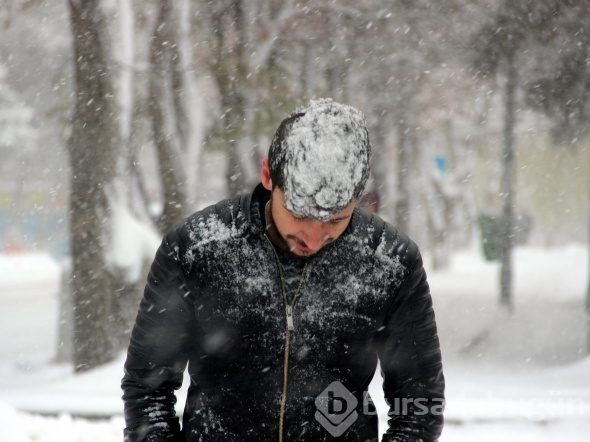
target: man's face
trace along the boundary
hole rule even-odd
[[[328,221],[324,222],[314,219],[301,217],[286,208],[284,200],[284,192],[277,187],[272,190],[271,203],[271,210],[273,221],[278,232],[294,254],[301,256],[309,256],[318,252],[321,248],[337,239],[344,231],[347,227],[350,221],[356,202],[357,201],[353,201],[341,211],[333,215]]]

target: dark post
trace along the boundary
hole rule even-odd
[[[511,311],[513,307],[512,278],[512,261],[514,213],[514,144],[515,135],[514,131],[516,119],[515,110],[515,95],[518,77],[514,53],[510,53],[506,58],[507,78],[505,96],[504,147],[502,157],[502,168],[501,197],[503,201],[503,209],[501,239],[500,304]]]

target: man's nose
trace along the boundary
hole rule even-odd
[[[322,246],[325,242],[327,237],[327,232],[325,231],[323,223],[319,221],[314,220],[309,222],[309,224],[306,228],[304,232],[304,237],[303,239],[307,247],[312,251],[318,251]]]

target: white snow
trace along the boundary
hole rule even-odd
[[[435,305],[444,359],[447,391],[446,425],[440,442],[472,442],[533,440],[543,442],[562,440],[579,442],[587,440],[590,428],[590,357],[585,356],[587,325],[584,308],[588,258],[586,245],[571,245],[553,249],[518,248],[515,254],[515,311],[513,315],[502,313],[497,307],[498,264],[483,262],[475,250],[456,253],[449,269],[428,274]],[[59,280],[59,266],[45,255],[0,256],[0,323],[3,329],[0,344],[0,441],[32,441],[118,441],[122,439],[123,422],[120,384],[124,354],[107,366],[80,375],[74,375],[70,366],[54,364],[51,359],[56,350],[57,307],[56,296]],[[386,423],[386,409],[380,389],[380,378],[376,376],[369,389],[379,412],[382,431]],[[186,384],[179,394],[179,411],[185,394]],[[79,416],[107,417],[101,420],[88,420]],[[428,250],[423,250],[428,271]]]
[[[210,214],[206,220],[199,220],[190,228],[189,236],[192,241],[191,246],[194,247],[202,247],[212,242],[222,242],[239,235],[240,231],[236,229],[234,225],[228,226],[215,214]]]
[[[284,186],[286,207],[294,213],[318,219],[327,220],[336,212],[345,208],[357,195],[360,183],[367,180],[370,155],[368,135],[364,118],[360,112],[349,106],[336,103],[329,99],[311,100],[307,107],[297,110],[296,113],[305,112],[303,116],[296,119],[282,144],[284,150],[286,179]]]
[[[151,261],[161,241],[160,234],[150,225],[137,219],[129,210],[125,203],[114,198],[111,199],[112,217],[112,241],[111,246],[108,250],[109,255],[106,261],[123,270],[128,282],[136,282],[140,277],[143,264],[147,261]]]
[[[17,288],[21,290],[47,285],[50,287],[56,287],[59,282],[60,276],[60,266],[49,254],[43,253],[28,253],[26,254],[0,254],[0,290],[3,294],[1,299],[5,299],[8,290]]]
[[[57,417],[46,417],[18,412],[12,407],[4,403],[0,403],[0,440],[8,442],[29,442],[33,441],[44,442],[102,442],[122,440],[123,416],[114,417],[105,422],[95,422],[82,419],[75,419],[67,414],[62,414]]]

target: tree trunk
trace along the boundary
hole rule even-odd
[[[149,111],[151,119],[154,142],[156,149],[162,182],[163,208],[159,221],[159,229],[164,233],[172,230],[185,214],[186,206],[186,180],[181,143],[185,136],[178,131],[177,106],[173,91],[173,87],[178,80],[173,73],[173,58],[178,56],[176,49],[177,39],[175,32],[176,21],[173,12],[173,4],[165,0],[160,0],[158,18],[155,25],[150,48],[150,86]]]
[[[380,214],[387,217],[391,210],[389,203],[389,191],[387,177],[389,173],[387,159],[389,132],[389,126],[386,124],[388,115],[387,111],[382,107],[377,105],[374,109],[373,123],[369,130],[372,135],[372,144],[371,173],[373,181],[373,188],[367,190],[376,192],[379,200],[379,205],[378,209]]]
[[[248,188],[250,175],[249,166],[246,162],[250,160],[247,150],[247,142],[244,138],[250,134],[247,125],[252,120],[248,116],[246,98],[246,94],[243,89],[246,78],[247,65],[245,55],[248,50],[254,50],[249,44],[248,7],[245,0],[234,0],[231,9],[225,19],[232,21],[231,26],[226,32],[231,33],[233,30],[234,36],[226,35],[224,51],[227,62],[226,73],[224,80],[225,86],[221,88],[224,93],[222,98],[224,113],[227,108],[227,129],[229,138],[228,165],[226,176],[229,194],[234,195],[244,192]]]
[[[515,198],[514,185],[514,141],[515,135],[514,130],[516,122],[515,103],[515,95],[517,83],[517,70],[513,53],[507,59],[507,78],[505,95],[504,147],[502,157],[502,171],[501,194],[503,201],[503,209],[501,237],[500,303],[504,308],[513,311],[512,274],[513,231],[514,219],[514,202]]]
[[[190,0],[182,0],[178,2],[179,8],[179,51],[182,62],[178,65],[182,70],[182,80],[181,87],[175,91],[176,100],[181,100],[185,109],[187,132],[185,148],[187,163],[186,171],[187,177],[186,187],[187,191],[188,204],[194,207],[204,198],[201,187],[201,163],[206,129],[205,118],[206,114],[203,95],[197,83],[197,66],[194,66],[196,60],[193,54],[193,47],[191,35],[191,19],[193,15]]]
[[[83,371],[95,367],[112,359],[115,352],[115,343],[111,331],[118,314],[113,288],[113,278],[106,257],[110,243],[110,207],[107,193],[115,177],[116,169],[116,150],[119,143],[119,126],[117,122],[117,109],[111,72],[108,65],[109,44],[107,24],[100,6],[100,1],[88,1],[78,2],[70,0],[70,18],[72,29],[75,66],[75,107],[69,144],[71,175],[70,223],[72,251],[72,279],[71,283],[74,311],[74,340],[73,357],[76,371]]]
[[[150,197],[142,171],[142,161],[141,154],[142,150],[152,149],[152,134],[149,110],[149,83],[150,79],[148,74],[149,58],[149,50],[152,31],[155,21],[155,9],[152,2],[147,3],[143,0],[132,0],[134,37],[133,60],[129,67],[132,71],[131,92],[132,98],[128,136],[124,141],[127,153],[127,166],[129,173],[124,177],[132,211],[135,215],[147,222],[157,223],[157,215],[149,211]]]
[[[587,283],[586,302],[586,310],[588,326],[587,333],[587,353],[590,354],[590,178],[588,178],[589,185],[588,186],[588,239],[588,272],[587,277],[588,279]]]
[[[406,120],[402,116],[398,123],[398,134],[397,181],[397,188],[395,216],[396,216],[396,225],[402,232],[407,233],[409,228],[410,208],[409,175],[411,158],[410,145],[410,129]]]
[[[223,117],[218,124],[219,137],[224,143],[228,158],[226,177],[227,188],[230,195],[236,195],[248,189],[258,178],[255,153],[253,149],[252,132],[255,120],[255,98],[254,93],[257,75],[264,66],[255,66],[249,71],[250,55],[258,50],[254,37],[259,31],[254,20],[259,9],[256,4],[242,0],[231,0],[227,7],[213,15],[212,24],[217,36],[216,45],[220,56],[213,69],[220,90]]]

